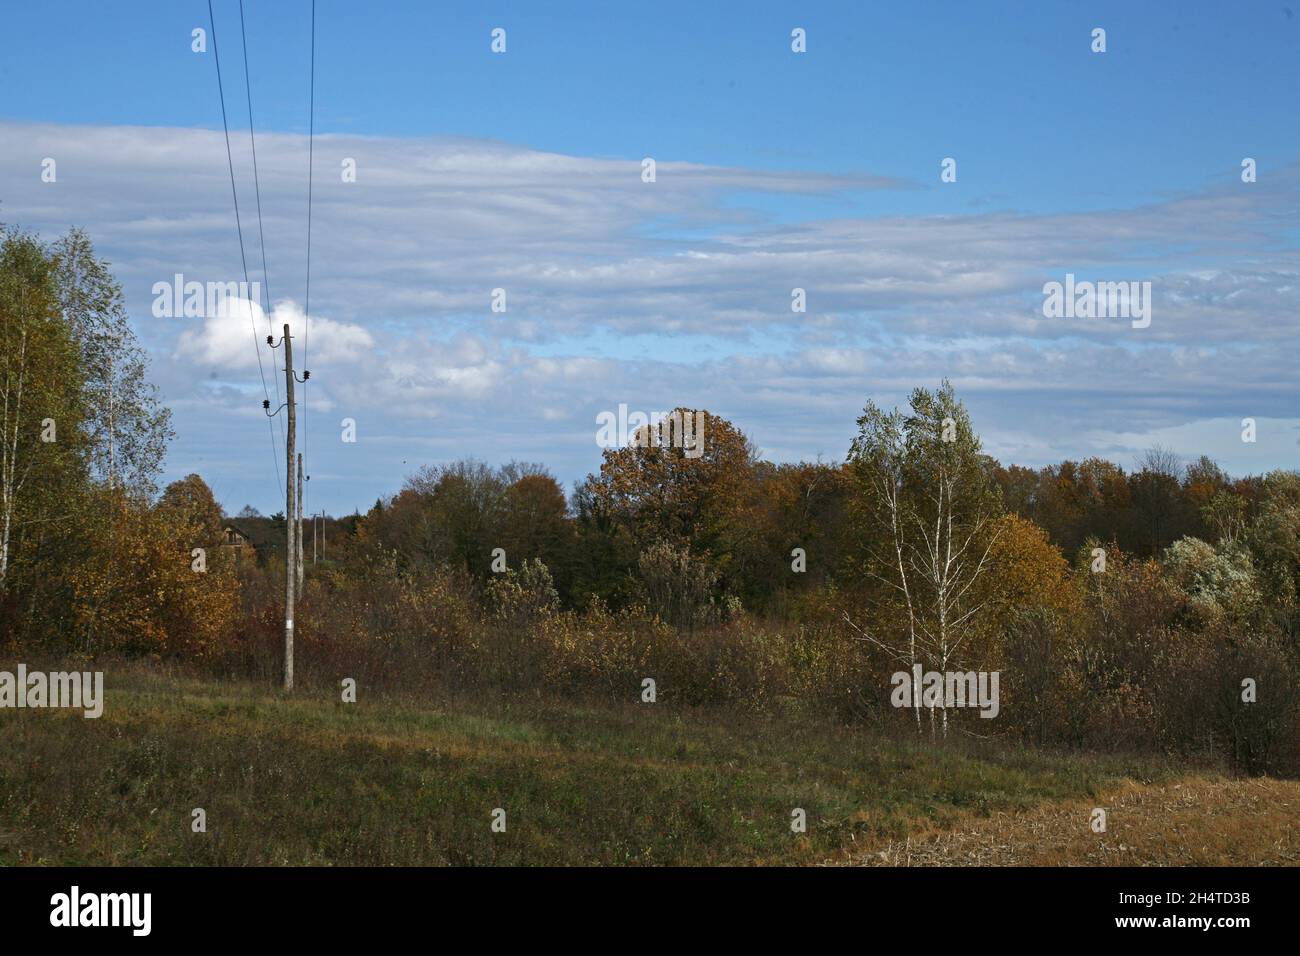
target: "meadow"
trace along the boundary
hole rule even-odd
[[[1111,841],[1089,830],[1087,806],[1109,799],[1197,786],[1220,801],[1233,783],[1208,770],[1190,771],[1148,756],[1066,754],[965,739],[940,745],[815,719],[765,717],[663,703],[592,704],[544,699],[360,694],[353,705],[321,690],[288,697],[254,683],[200,679],[144,663],[109,668],[104,715],[94,720],[66,710],[8,710],[0,713],[0,865],[754,865],[943,862],[944,839],[968,850],[970,833],[1048,819],[1077,838],[1078,863]],[[1266,862],[1296,862],[1298,785],[1264,779],[1239,785],[1272,786],[1292,801],[1251,832],[1275,853]],[[1243,831],[1223,862],[1259,862],[1259,851]],[[1141,831],[1153,846],[1175,847],[1150,819]],[[793,809],[806,810],[807,833],[791,832]],[[1197,830],[1185,817],[1178,845],[1195,843]],[[492,812],[505,809],[505,832],[492,832]],[[193,809],[206,813],[206,832],[193,832]]]

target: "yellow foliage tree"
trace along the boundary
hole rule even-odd
[[[233,628],[239,587],[229,560],[200,527],[188,522],[181,511],[166,507],[154,508],[105,491],[104,528],[86,538],[91,547],[68,573],[72,587],[76,641],[84,651],[199,656],[216,649]]]

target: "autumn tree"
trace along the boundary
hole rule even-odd
[[[1040,509],[1042,502],[1042,477],[1037,469],[1012,464],[1004,467],[999,464],[994,467],[992,478],[999,486],[1006,509],[1036,523],[1042,524]]]
[[[221,509],[207,483],[197,474],[191,474],[168,485],[159,499],[157,507],[175,517],[176,522],[193,529],[196,546],[207,546],[217,542],[221,533],[222,517]]]
[[[552,475],[538,468],[523,469],[513,464],[503,467],[503,477],[510,481],[506,486],[500,546],[504,548],[511,566],[520,566],[527,560],[540,561],[547,567],[560,594],[569,598],[573,570],[574,530],[567,514],[568,507],[563,490]]]
[[[755,452],[745,435],[727,420],[703,410],[677,408],[661,422],[643,426],[625,447],[605,449],[599,475],[590,475],[578,490],[580,517],[590,523],[596,523],[627,543],[627,553],[632,559],[656,543],[667,542],[683,546],[696,556],[704,556],[724,577],[731,571],[740,541],[748,531],[742,516],[751,487]]]
[[[1145,453],[1139,471],[1129,477],[1129,486],[1139,538],[1134,547],[1148,557],[1156,557],[1167,546],[1182,536],[1185,525],[1186,513],[1182,500],[1181,466],[1177,455],[1168,449],[1156,445]]]
[[[140,654],[202,656],[217,649],[231,633],[237,608],[238,586],[229,563],[214,552],[201,557],[195,555],[196,516],[180,508],[163,505],[153,507],[127,495],[119,488],[100,487],[93,493],[104,516],[103,528],[86,540],[83,558],[63,572],[73,589],[71,635],[78,649],[87,652],[109,651]]]
[[[1041,527],[1018,515],[1007,513],[996,519],[996,532],[990,556],[990,572],[978,580],[976,600],[986,602],[974,650],[992,668],[1013,672],[1016,680],[1001,683],[1002,711],[1010,723],[1045,739],[1047,727],[1068,703],[1059,698],[1059,675],[1064,657],[1072,648],[1082,611],[1082,591],[1075,584],[1070,563]]]
[[[10,636],[68,640],[78,629],[77,621],[103,607],[103,601],[138,597],[147,604],[156,591],[127,596],[113,576],[123,565],[106,546],[122,538],[113,524],[123,513],[113,502],[127,495],[137,513],[151,513],[150,502],[169,434],[168,415],[145,378],[145,362],[124,311],[120,288],[83,233],[73,232],[48,247],[34,237],[9,229],[0,234],[0,444],[0,610]],[[105,585],[93,607],[78,603],[86,594],[76,589],[89,576],[102,575]]]
[[[870,401],[858,421],[859,431],[848,456],[859,482],[858,513],[864,544],[861,569],[882,587],[882,610],[902,615],[906,639],[898,641],[871,625],[859,627],[862,637],[908,667],[923,663],[944,672],[965,650],[989,601],[981,598],[977,585],[991,566],[990,555],[1001,531],[994,521],[1000,510],[1000,498],[967,413],[946,380],[938,390],[915,389],[910,396],[910,410],[886,412]],[[920,726],[919,694],[913,693],[914,716]],[[942,728],[947,733],[948,715],[942,708]]]
[[[1067,553],[1074,553],[1090,538],[1106,541],[1128,541],[1132,520],[1128,480],[1122,468],[1104,459],[1090,458],[1079,462],[1068,460],[1042,469],[1029,507],[1024,507],[1022,495],[1005,498],[1008,508],[1044,527],[1053,541]]]
[[[448,566],[463,570],[482,580],[489,572],[492,548],[501,547],[501,529],[506,510],[506,482],[497,470],[482,462],[467,459],[440,466],[425,466],[408,478],[401,492],[372,511],[369,521],[385,544],[396,549],[406,565],[416,567]]]
[[[816,462],[781,464],[759,462],[754,466],[750,492],[740,499],[730,526],[735,532],[731,568],[733,587],[741,591],[746,606],[780,612],[793,597],[831,584],[839,578],[851,540],[848,513],[853,481],[847,467]]]
[[[400,567],[413,571],[445,567],[465,572],[483,582],[490,577],[494,550],[504,549],[509,567],[521,566],[525,560],[539,560],[546,564],[563,594],[571,577],[573,534],[562,489],[542,465],[512,462],[497,468],[471,459],[437,466],[424,466],[408,478],[400,493],[378,503],[364,519],[367,540],[396,551]]]

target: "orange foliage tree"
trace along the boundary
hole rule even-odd
[[[75,646],[82,651],[201,656],[216,649],[232,630],[238,606],[238,585],[230,562],[207,530],[181,510],[165,506],[154,507],[117,493],[101,490],[100,526],[86,537],[87,548],[67,573],[72,593]]]

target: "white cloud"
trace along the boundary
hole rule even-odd
[[[208,369],[245,370],[257,367],[259,352],[265,364],[272,354],[266,343],[266,335],[273,335],[276,343],[281,343],[285,323],[289,326],[292,339],[299,353],[295,365],[301,370],[304,357],[325,364],[356,362],[363,352],[374,347],[374,338],[359,326],[313,315],[309,322],[299,305],[289,300],[277,301],[269,320],[260,304],[241,297],[221,298],[216,313],[201,319],[182,319],[174,321],[200,323],[191,329],[185,327],[177,336],[174,358],[191,361]],[[282,368],[282,361],[276,358],[272,364]]]
[[[1204,423],[1250,416],[1293,423],[1300,397],[1300,261],[1290,216],[1300,195],[1300,168],[1280,169],[1249,189],[1218,188],[1137,208],[1084,213],[855,218],[767,217],[731,201],[758,190],[794,213],[846,191],[886,189],[900,184],[867,173],[839,176],[712,167],[660,157],[656,184],[640,182],[640,160],[566,156],[493,141],[318,136],[309,343],[300,322],[305,286],[306,142],[300,135],[261,134],[257,145],[275,330],[287,319],[313,373],[305,416],[333,425],[343,414],[358,418],[362,442],[345,448],[324,426],[312,425],[323,472],[350,476],[361,507],[400,482],[404,458],[475,455],[492,460],[534,456],[571,479],[595,468],[593,416],[622,402],[648,410],[695,403],[732,418],[773,456],[842,458],[865,399],[900,404],[910,388],[949,377],[971,406],[991,453],[1028,463],[1113,452],[1118,458],[1163,436],[1190,450],[1200,434],[1237,469],[1298,463],[1290,440],[1242,451]],[[262,396],[248,315],[243,304],[207,320],[151,318],[150,288],[178,272],[200,281],[243,281],[221,131],[0,123],[0,192],[6,221],[52,234],[80,224],[111,260],[192,460],[215,435],[244,434]],[[1153,282],[1153,325],[1136,331],[1125,322],[1048,320],[1041,315],[1041,283],[1068,273]],[[263,279],[246,138],[233,139],[250,280]],[[270,469],[263,450],[238,442],[213,459],[217,468]],[[59,156],[59,184],[32,189],[31,155]],[[338,163],[346,155],[359,163],[357,183],[339,182]],[[790,289],[807,289],[808,313],[790,313]],[[491,289],[508,290],[508,312],[490,312]],[[252,324],[263,341],[269,322],[256,307]],[[261,347],[268,377],[279,366]]]

